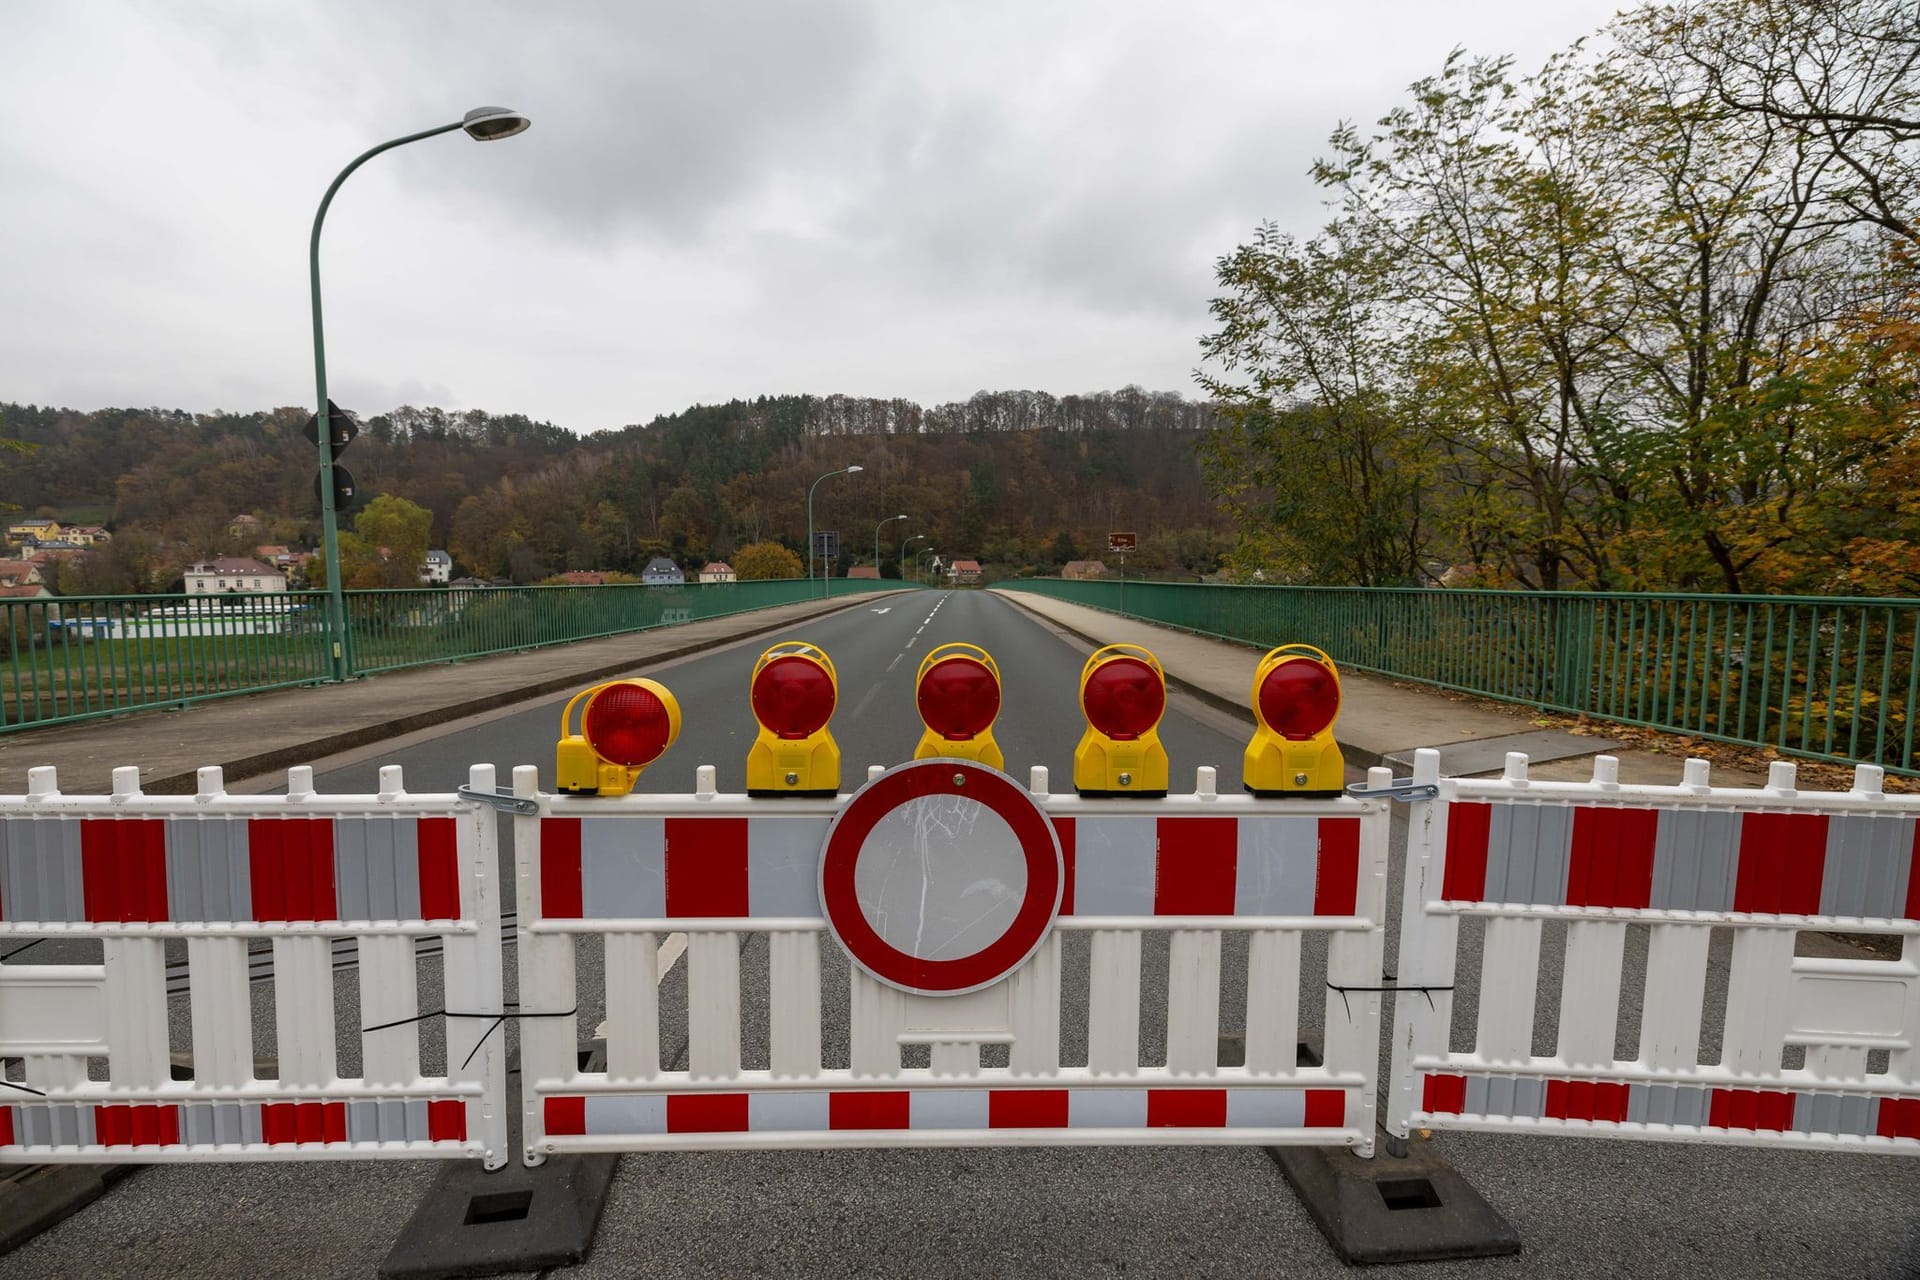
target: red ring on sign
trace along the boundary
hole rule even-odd
[[[959,994],[990,985],[1017,969],[1043,941],[1058,910],[1064,886],[1063,860],[1055,827],[1026,792],[1000,772],[969,762],[942,758],[917,761],[885,773],[856,792],[831,825],[823,848],[820,875],[821,899],[829,927],[853,960],[875,978],[890,985],[922,994]],[[1019,843],[1027,867],[1027,891],[1013,922],[998,939],[971,955],[942,960],[926,960],[898,950],[877,933],[859,907],[854,870],[868,836],[883,817],[909,801],[944,794],[979,801],[1009,825]],[[956,772],[965,778],[964,787],[953,784]]]

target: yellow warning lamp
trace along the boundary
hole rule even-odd
[[[575,695],[563,708],[556,760],[556,787],[560,793],[626,796],[646,767],[672,746],[681,729],[681,714],[676,699],[663,685],[648,679],[628,679],[597,684]],[[574,711],[584,702],[578,735],[569,729]]]
[[[1165,676],[1161,664],[1151,652],[1134,644],[1104,646],[1089,657],[1080,677],[1080,703],[1089,725],[1075,752],[1074,781],[1078,794],[1164,796],[1168,788],[1169,760],[1156,732],[1166,706]]]
[[[747,758],[747,789],[749,796],[830,796],[839,792],[840,752],[827,727],[837,703],[837,676],[830,657],[814,644],[786,640],[766,650],[756,662],[750,684],[751,709],[761,728]]]
[[[1004,756],[990,732],[1001,705],[1001,680],[996,662],[982,647],[954,641],[936,647],[923,659],[916,677],[916,705],[926,728],[914,752],[914,759],[942,757],[974,761],[996,769],[1004,769]]]
[[[1344,760],[1331,731],[1340,709],[1341,693],[1337,668],[1325,652],[1306,644],[1289,644],[1270,650],[1257,667],[1252,686],[1252,706],[1258,727],[1243,760],[1243,784],[1255,796],[1323,797],[1341,795],[1344,784]]]

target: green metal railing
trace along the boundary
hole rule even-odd
[[[1825,760],[1874,763],[1903,774],[1920,776],[1915,750],[1916,709],[1920,703],[1920,599],[1282,587],[1038,579],[1000,584],[1257,647],[1302,641],[1322,648],[1344,666],[1503,700]]]
[[[0,732],[324,681],[332,677],[324,591],[196,596],[102,596],[0,601]],[[636,585],[353,591],[345,592],[350,669],[363,675],[566,643],[756,610],[828,595],[836,597],[917,584],[893,581],[789,579],[737,583],[655,587]]]

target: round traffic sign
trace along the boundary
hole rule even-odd
[[[854,794],[829,826],[818,869],[820,896],[828,928],[855,964],[882,983],[923,995],[956,995],[990,986],[1020,967],[1044,941],[1058,910],[1064,886],[1064,862],[1054,825],[1028,793],[1002,772],[968,761],[932,757],[896,767],[869,782]]]

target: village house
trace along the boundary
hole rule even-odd
[[[104,545],[111,542],[112,534],[102,526],[92,525],[74,525],[66,528],[61,535],[64,540],[80,546],[91,547]]]
[[[428,551],[419,571],[421,582],[432,584],[445,584],[450,581],[453,562],[449,553],[441,549],[433,549]]]
[[[1104,562],[1095,560],[1074,560],[1066,563],[1061,570],[1061,576],[1066,579],[1076,580],[1098,578],[1106,576],[1108,570]]]
[[[699,573],[699,581],[704,584],[719,583],[730,583],[738,580],[735,571],[728,563],[721,561],[713,561],[706,564]]]
[[[249,514],[241,514],[232,518],[227,528],[229,536],[238,539],[254,536],[263,531],[261,520],[256,516]]]
[[[40,585],[44,582],[39,565],[27,560],[11,561],[0,560],[0,587],[13,587],[31,585]]]
[[[850,568],[846,576],[849,579],[877,580],[881,576],[877,567],[868,565],[869,566],[855,566]]]
[[[648,586],[684,585],[684,575],[679,566],[667,557],[655,557],[647,563],[642,573],[642,581]]]
[[[974,583],[979,581],[982,571],[978,561],[970,559],[957,559],[952,562],[949,572],[953,581],[957,583]]]
[[[255,592],[282,592],[287,590],[287,576],[277,568],[247,557],[218,557],[190,565],[183,574],[187,593]]]
[[[36,542],[60,538],[63,531],[58,522],[49,518],[34,517],[14,519],[8,523],[7,533],[10,540],[30,540]]]

